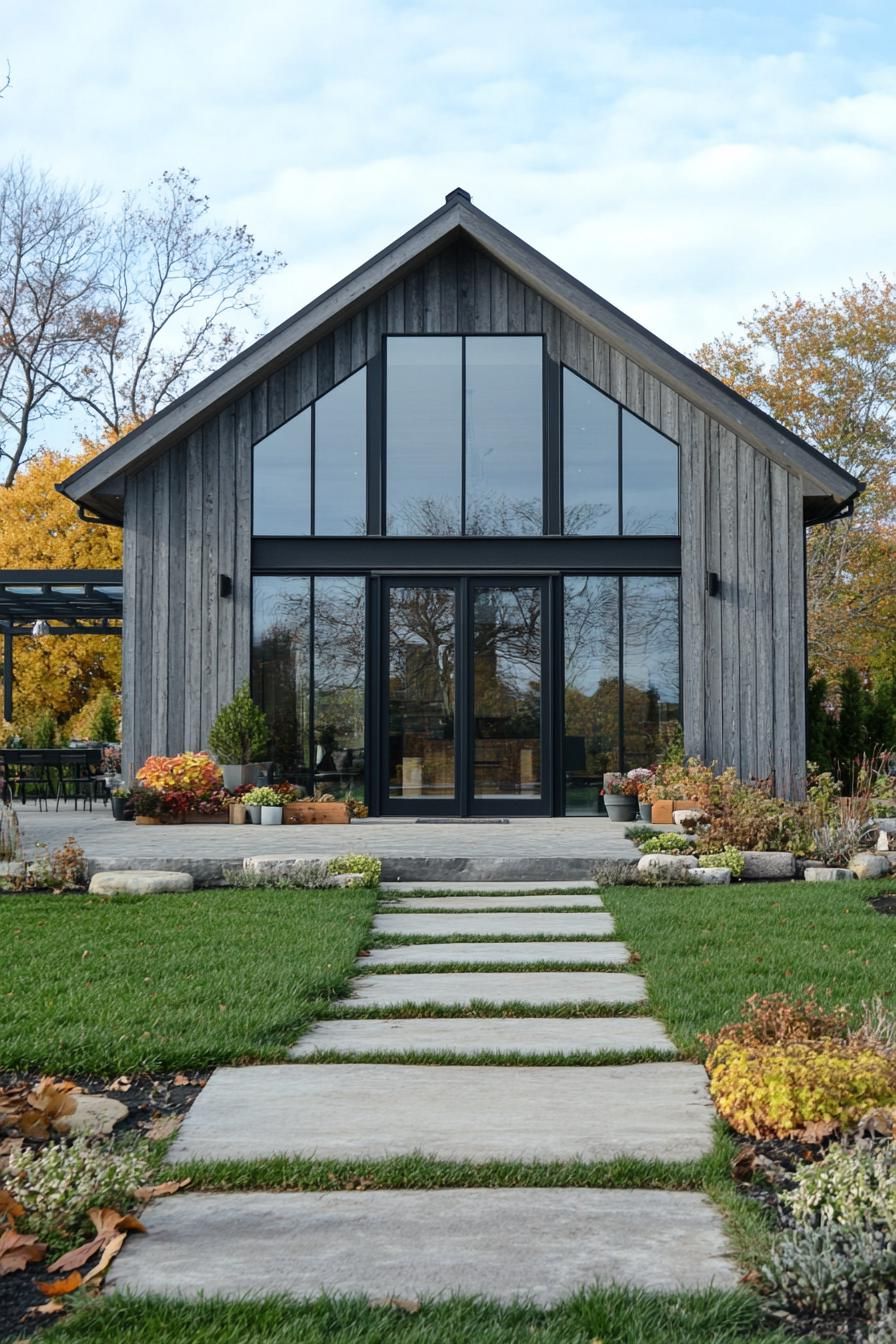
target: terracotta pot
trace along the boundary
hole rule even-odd
[[[300,802],[287,805],[284,809],[284,822],[291,824],[347,824],[350,820],[350,814],[347,806],[343,803],[318,803]],[[286,813],[288,807],[291,814],[287,819]]]
[[[699,804],[693,800],[675,800],[663,799],[652,802],[652,815],[651,819],[653,824],[673,824],[673,815],[674,811],[698,808]]]

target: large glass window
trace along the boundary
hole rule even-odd
[[[564,530],[566,534],[609,535],[618,533],[619,408],[617,404],[579,376],[564,367],[563,372],[563,476]]]
[[[622,534],[673,535],[678,534],[679,481],[678,448],[675,443],[629,412],[622,410],[623,512]]]
[[[253,534],[267,536],[308,535],[311,530],[311,409],[309,408],[286,422],[256,445],[254,451]]]
[[[543,346],[540,338],[482,336],[466,338],[466,492],[465,529],[468,534],[499,536],[539,534],[543,531],[542,500],[543,448]]]
[[[391,798],[423,799],[455,796],[455,773],[456,599],[454,586],[397,584],[389,587],[388,712],[388,789]]]
[[[387,532],[393,535],[435,536],[456,535],[461,531],[463,402],[462,337],[407,337],[388,340],[386,405],[387,409]]]
[[[280,775],[309,790],[315,787],[341,797],[350,792],[360,800],[364,797],[365,583],[361,576],[257,576],[253,579],[252,692],[267,714],[271,725],[273,761]]]
[[[541,337],[393,337],[387,340],[386,421],[386,531],[393,535],[470,535],[511,536],[543,533],[543,343]]]
[[[680,718],[679,659],[679,579],[673,576],[567,576],[564,580],[565,725],[564,758],[567,814],[592,815],[597,812],[603,773],[654,764],[661,752],[669,727]]]
[[[362,535],[366,534],[366,370],[360,370],[254,445],[253,460],[253,534],[263,536]]]
[[[314,534],[319,535],[365,535],[366,529],[366,370],[361,370],[320,398],[314,405]]]
[[[539,798],[541,794],[541,589],[537,586],[482,586],[473,589],[473,733],[474,795],[478,798]]]
[[[616,577],[592,576],[571,576],[564,579],[565,688],[564,693],[565,733],[564,742],[567,815],[595,815],[604,772],[618,769],[620,745],[619,584]]]
[[[568,535],[635,535],[676,536],[679,529],[679,453],[677,444],[564,367],[563,374],[563,506],[564,532]],[[621,489],[619,478],[620,461],[622,470]]]

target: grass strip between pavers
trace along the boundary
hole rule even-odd
[[[559,1002],[542,1004],[514,1001],[499,1004],[486,1000],[473,1000],[468,1004],[443,1004],[431,1001],[423,1002],[412,1001],[391,1005],[370,1005],[342,999],[320,1004],[316,1015],[319,1020],[332,1020],[346,1018],[481,1017],[556,1017],[563,1018],[586,1017],[650,1016],[646,1003]],[[463,971],[471,971],[470,966],[464,966]],[[513,971],[522,969],[514,966]]]
[[[421,934],[394,934],[374,930],[366,946],[371,949],[382,949],[397,946],[427,945],[434,942],[443,943],[518,943],[583,942],[594,943],[619,941],[617,933],[593,934],[575,932],[550,934],[536,933],[532,934],[468,933],[459,934],[443,933],[437,929]]]
[[[544,973],[569,971],[574,972],[607,972],[634,973],[631,963],[608,961],[584,961],[568,958],[563,959],[527,962],[506,962],[499,959],[487,962],[473,962],[460,960],[456,962],[430,962],[423,959],[418,962],[367,965],[363,959],[357,963],[358,975],[430,974],[434,975],[453,973]]]
[[[465,1052],[461,1050],[419,1051],[410,1050],[350,1051],[331,1049],[293,1058],[292,1063],[309,1065],[343,1063],[405,1064],[410,1065],[457,1065],[557,1067],[614,1066],[641,1063],[669,1062],[678,1058],[674,1048],[664,1051],[648,1048],[621,1050],[606,1049],[591,1051],[584,1050],[571,1053],[549,1052],[506,1051],[495,1053],[484,1050]]]
[[[676,1344],[788,1344],[789,1336],[763,1326],[759,1299],[745,1291],[654,1294],[620,1287],[584,1291],[550,1310],[527,1305],[501,1305],[463,1298],[423,1303],[419,1310],[407,1310],[398,1305],[371,1305],[361,1297],[321,1298],[309,1303],[297,1303],[284,1297],[258,1301],[185,1303],[158,1297],[109,1296],[86,1304],[65,1324],[52,1327],[41,1337],[49,1344],[145,1344],[148,1340],[171,1344],[522,1344]]]

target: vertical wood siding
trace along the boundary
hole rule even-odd
[[[123,732],[128,770],[152,752],[204,748],[214,715],[249,674],[251,614],[251,463],[253,443],[367,362],[379,350],[383,333],[544,333],[549,357],[565,364],[681,444],[682,709],[686,750],[758,778],[774,771],[781,792],[798,791],[805,746],[803,525],[800,482],[488,258],[468,245],[453,245],[367,304],[126,483],[124,542],[125,603]],[[707,571],[720,575],[719,596],[706,593]],[[231,577],[232,596],[219,597],[219,573]]]

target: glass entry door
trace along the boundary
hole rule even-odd
[[[387,580],[384,586],[384,723],[387,740],[382,753],[385,771],[383,799],[387,812],[410,814],[440,813],[450,815],[542,813],[548,810],[544,754],[546,641],[543,637],[546,598],[545,581],[459,578],[432,580]]]

